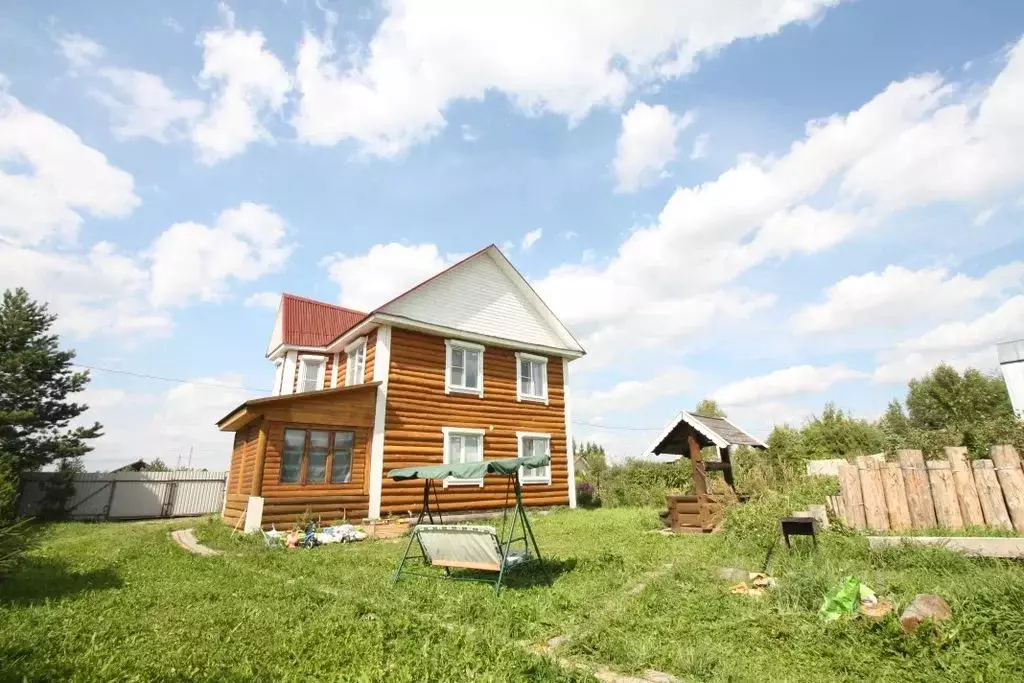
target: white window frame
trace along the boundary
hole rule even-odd
[[[551,485],[551,434],[547,433],[523,432],[517,432],[518,454],[519,457],[524,457],[524,439],[528,438],[543,439],[547,441],[547,453],[549,457],[549,462],[546,468],[546,475],[542,476],[525,476],[525,468],[520,467],[519,476],[521,484],[540,484]]]
[[[448,339],[445,341],[446,349],[445,380],[445,394],[455,393],[475,395],[483,399],[484,394],[484,364],[485,346],[460,340]],[[454,348],[459,348],[465,351],[479,352],[480,365],[478,373],[479,387],[472,387],[453,385],[451,381],[452,353]]]
[[[284,371],[284,359],[280,357],[274,361],[275,374],[274,377],[274,385],[272,393],[273,396],[281,395]]]
[[[345,386],[349,386],[365,383],[366,354],[367,340],[365,336],[355,340],[345,348],[346,367]],[[357,354],[360,350],[362,354],[362,376],[357,378],[353,375],[354,366],[352,362],[351,363],[353,354]]]
[[[548,405],[549,399],[548,362],[547,357],[522,352],[517,352],[516,357],[517,361],[516,366],[516,387],[517,401],[524,401],[539,402]],[[543,369],[543,378],[544,388],[543,395],[528,395],[522,393],[522,388],[521,373],[523,361],[533,362],[541,364]]]
[[[307,393],[304,388],[305,381],[309,366],[314,364],[318,365],[316,381],[316,385],[312,391],[316,391],[323,388],[327,361],[327,357],[316,355],[299,355],[299,372],[296,393]]]
[[[449,445],[449,437],[452,435],[469,436],[478,436],[480,439],[480,461],[484,460],[485,430],[476,428],[454,427],[442,427],[443,443],[443,464],[451,464],[451,457]],[[443,482],[444,489],[450,486],[475,485],[480,487],[484,487],[484,478],[460,479],[462,478],[446,477]]]

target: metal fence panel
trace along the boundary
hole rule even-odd
[[[75,495],[69,505],[71,519],[138,519],[202,515],[220,511],[227,478],[227,471],[174,471],[161,472],[82,473],[74,476]],[[30,473],[25,478],[18,512],[23,516],[35,516],[39,514],[45,490],[45,484],[54,473]]]

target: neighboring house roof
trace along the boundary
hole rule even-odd
[[[290,294],[283,293],[268,354],[282,345],[304,347],[323,347],[366,317],[365,313],[344,307]]]
[[[690,430],[694,433],[701,447],[717,446],[721,448],[737,445],[743,445],[763,449],[768,448],[765,443],[744,431],[725,418],[708,416],[682,411],[666,428],[647,451],[656,455],[666,453],[688,455],[686,438]]]

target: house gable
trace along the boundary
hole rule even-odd
[[[578,354],[584,351],[565,327],[552,313],[524,279],[496,248],[492,246],[463,261],[378,309],[378,313],[474,334],[537,346],[565,350]]]
[[[267,349],[266,355],[269,356],[283,344],[283,316],[284,300],[283,296],[278,307],[272,334]]]

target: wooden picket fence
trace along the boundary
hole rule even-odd
[[[964,447],[945,447],[946,460],[925,461],[920,450],[899,450],[893,462],[877,456],[862,456],[839,465],[841,495],[829,497],[829,506],[834,514],[849,527],[857,530],[888,531],[951,529],[986,526],[996,529],[1024,531],[1024,469],[1017,451],[1012,446],[1001,445],[990,448],[990,458],[970,461]]]

